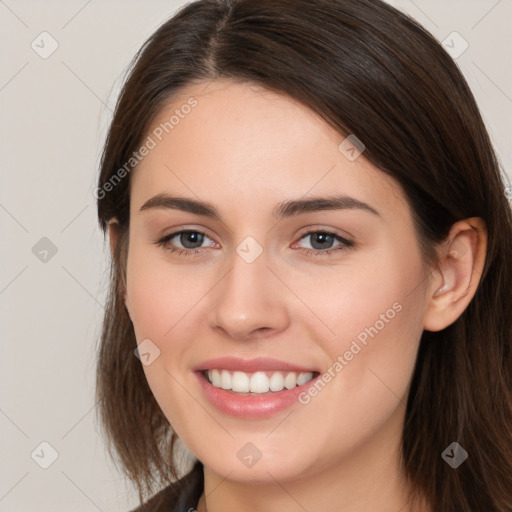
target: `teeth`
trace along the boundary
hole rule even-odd
[[[248,375],[242,372],[236,371],[233,374],[231,381],[231,386],[232,390],[239,392],[249,392],[250,388],[250,379]]]
[[[223,389],[231,389],[231,377],[228,371],[227,370],[223,370],[221,374],[221,378],[220,387]]]
[[[269,379],[264,372],[255,372],[251,377],[249,383],[249,388],[250,392],[257,393],[264,393],[269,391]],[[235,383],[233,380],[233,389],[237,391],[239,390],[235,387]],[[235,372],[234,376],[238,373],[245,375],[241,372]]]
[[[299,386],[304,384],[310,380],[311,380],[312,377],[312,373],[300,373],[297,378],[297,385]]]
[[[305,384],[313,378],[313,372],[300,373],[294,372],[270,372],[260,371],[250,374],[244,372],[238,371],[231,372],[227,370],[213,369],[207,371],[208,379],[213,386],[227,390],[231,390],[240,393],[251,393],[260,394],[281,391],[284,389],[292,389],[298,386]]]
[[[269,389],[274,392],[282,390],[284,387],[284,378],[282,374],[283,373],[277,372],[273,374],[269,380]]]
[[[297,377],[296,373],[292,372],[287,374],[284,380],[284,385],[287,389],[291,389],[297,386]]]

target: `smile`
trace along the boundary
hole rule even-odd
[[[287,389],[289,390],[305,384],[314,378],[319,372],[271,371],[257,371],[252,373],[248,373],[240,371],[232,371],[224,369],[212,369],[201,372],[203,375],[214,387],[225,390],[230,390],[237,393],[252,394],[261,394],[277,392]]]

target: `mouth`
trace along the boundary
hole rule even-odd
[[[236,356],[223,356],[200,362],[192,370],[198,382],[202,396],[221,413],[244,419],[263,419],[282,412],[291,407],[301,404],[300,397],[310,386],[316,386],[316,382],[321,378],[320,372],[308,365],[304,366],[298,362],[293,362],[289,359],[278,359],[266,356],[247,358]]]
[[[238,395],[246,395],[250,396],[269,395],[280,392],[284,390],[291,390],[306,384],[321,374],[317,371],[300,372],[281,370],[246,372],[215,368],[216,369],[200,370],[199,375],[214,387]]]

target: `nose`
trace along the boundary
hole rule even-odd
[[[285,288],[283,284],[269,267],[269,259],[265,250],[255,260],[249,263],[237,253],[233,253],[230,262],[230,269],[212,291],[212,306],[209,313],[209,323],[212,328],[235,340],[243,341],[268,336],[286,329],[289,323],[289,316],[286,303],[287,297]]]

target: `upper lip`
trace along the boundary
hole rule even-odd
[[[263,357],[259,357],[248,359],[244,359],[237,357],[228,357],[223,357],[206,360],[197,365],[192,369],[195,371],[201,371],[215,369],[224,369],[234,371],[241,371],[246,373],[250,373],[258,371],[276,371],[283,370],[293,372],[291,371],[302,373],[311,372],[315,372],[316,370],[293,364],[283,361],[271,358]]]

